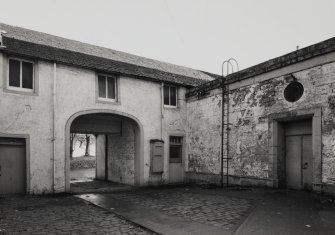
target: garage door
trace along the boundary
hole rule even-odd
[[[25,143],[25,139],[11,138],[0,138],[0,194],[22,194],[26,193],[26,158]]]

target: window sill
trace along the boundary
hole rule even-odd
[[[3,92],[10,93],[24,95],[37,96],[37,94],[34,90],[26,89],[14,88],[14,89],[6,87],[7,88],[2,89],[5,91]]]
[[[122,104],[118,101],[111,99],[104,99],[98,98],[97,100],[96,98],[96,103],[109,104],[116,105],[120,105]]]
[[[180,111],[180,108],[178,106],[174,106],[164,105],[164,109],[169,110],[176,111]]]

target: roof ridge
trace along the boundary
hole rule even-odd
[[[41,36],[45,36],[55,38],[55,40],[63,40],[67,42],[67,43],[71,43],[80,44],[80,46],[94,47],[96,49],[103,50],[111,53],[119,57],[123,56],[130,57],[134,57],[131,59],[144,60],[146,64],[156,63],[161,66],[154,68],[158,70],[168,72],[162,67],[167,66],[182,70],[183,71],[175,71],[173,72],[169,71],[170,73],[174,73],[180,75],[199,79],[204,80],[208,80],[211,78],[215,78],[211,73],[180,65],[160,60],[152,59],[147,57],[134,54],[113,49],[103,46],[96,45],[81,41],[47,33],[29,29],[22,27],[8,24],[0,22],[0,30],[2,25],[13,28],[17,30],[22,30],[27,32],[38,34]],[[194,74],[194,76],[186,75],[186,70],[190,70],[194,73],[200,73],[205,77],[209,77],[207,79],[202,78]],[[126,61],[121,61],[123,62],[135,65],[139,65],[130,59],[130,60]],[[100,57],[102,58],[111,59],[110,56],[107,56],[101,53]],[[93,54],[84,51],[80,51],[80,53],[91,55]],[[78,52],[76,49],[63,48],[71,51]],[[52,46],[45,43],[40,44],[45,45]],[[149,66],[142,65],[141,66],[147,67]],[[10,35],[5,35],[10,38]],[[13,34],[13,38],[20,39],[16,38]],[[94,55],[97,56],[99,55]]]
[[[126,76],[139,77],[143,79],[176,84],[194,87],[207,81],[205,80],[183,75],[170,73],[166,71],[159,70],[152,68],[139,65],[130,64],[126,62],[114,60],[93,55],[84,54],[77,51],[71,51],[66,49],[53,47],[48,45],[44,45],[4,36],[3,38],[6,46],[0,52],[2,51],[9,54],[24,56],[24,57],[57,62],[72,66],[77,66],[102,72],[121,74]]]

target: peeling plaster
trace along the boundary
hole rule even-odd
[[[324,183],[328,183],[335,184],[335,67],[335,63],[330,63],[325,65],[303,70],[294,74],[298,82],[302,83],[304,87],[304,95],[297,101],[292,103],[285,100],[283,96],[283,92],[287,84],[283,76],[235,89],[230,92],[229,109],[230,130],[229,133],[229,155],[231,158],[229,165],[229,173],[238,176],[250,176],[258,178],[268,178],[272,177],[273,160],[270,151],[270,146],[269,139],[272,134],[269,128],[269,116],[282,113],[289,113],[293,118],[297,113],[297,109],[306,109],[318,107],[322,107],[322,179]],[[189,146],[190,152],[189,157],[192,163],[190,171],[218,173],[218,168],[213,167],[213,161],[215,154],[220,152],[220,144],[214,143],[210,141],[205,141],[210,139],[208,130],[212,130],[211,135],[218,139],[220,138],[220,134],[217,130],[213,131],[212,128],[217,121],[216,116],[220,114],[221,109],[213,109],[212,103],[214,98],[204,98],[188,105],[188,126],[190,130],[190,135],[191,141]],[[220,166],[220,160],[215,163]],[[211,116],[206,114],[211,112]]]

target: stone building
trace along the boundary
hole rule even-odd
[[[200,181],[216,183],[227,183],[231,184],[262,186],[314,190],[335,193],[335,37],[317,44],[287,54],[227,76],[225,80],[219,79],[203,84],[187,92],[188,150],[187,178],[191,181]],[[222,94],[224,106],[221,110]],[[221,129],[223,125],[223,138],[221,138]]]
[[[209,74],[183,67],[157,61],[83,43],[0,23],[0,29],[7,32],[2,34],[0,53],[0,108],[0,163],[1,167],[0,186],[0,193],[13,193],[17,192],[37,194],[69,191],[70,151],[70,132],[97,134],[97,178],[133,185],[141,185],[183,182],[183,162],[181,158],[186,156],[186,105],[185,96],[186,90],[213,78]],[[173,152],[169,161],[170,148]]]
[[[296,51],[230,75],[223,80],[220,76],[58,37],[0,23],[0,30],[6,31],[0,38],[0,110],[0,193],[26,193],[37,194],[70,191],[69,173],[70,167],[70,133],[89,133],[97,135],[96,146],[97,163],[95,176],[99,179],[141,186],[145,185],[190,182],[221,183],[302,189],[335,192],[335,127],[334,123],[335,109],[335,38]]]

